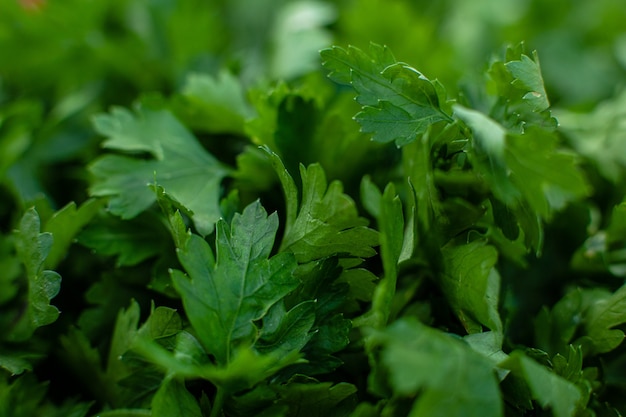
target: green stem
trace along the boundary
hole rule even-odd
[[[220,417],[224,414],[222,414],[222,410],[225,399],[226,394],[224,390],[220,387],[218,387],[216,393],[211,411],[210,417]]]

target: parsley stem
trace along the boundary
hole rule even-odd
[[[223,388],[217,386],[217,390],[211,411],[210,417],[219,417],[223,416],[222,410],[225,399],[225,394],[226,394]]]

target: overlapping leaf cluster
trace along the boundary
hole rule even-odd
[[[372,43],[368,48],[329,46],[331,21],[345,29],[365,11],[339,17],[328,2],[297,2],[282,5],[269,32],[261,15],[267,3],[242,12],[244,1],[222,6],[222,16],[236,15],[269,39],[248,39],[246,31],[228,33],[234,45],[247,45],[246,56],[215,69],[198,55],[202,45],[181,41],[196,36],[187,21],[197,8],[193,1],[153,5],[149,17],[125,0],[115,0],[115,6],[152,24],[135,26],[131,37],[122,22],[106,21],[119,29],[118,41],[128,43],[129,58],[152,33],[161,33],[164,44],[153,50],[157,57],[138,56],[140,63],[155,62],[154,78],[135,82],[138,91],[156,86],[169,93],[141,95],[132,106],[116,106],[90,114],[89,136],[98,136],[100,148],[86,138],[84,125],[75,129],[76,137],[65,137],[61,128],[108,86],[132,82],[138,64],[119,65],[116,79],[89,86],[101,74],[69,72],[58,81],[63,88],[86,82],[50,112],[35,101],[3,102],[0,88],[0,178],[18,198],[0,214],[19,208],[0,238],[0,416],[188,416],[197,417],[276,416],[616,416],[626,413],[624,398],[626,299],[626,202],[623,186],[623,94],[584,114],[552,108],[538,55],[520,44],[493,58],[482,76],[458,87],[444,84],[396,58],[388,47]],[[70,202],[58,210],[41,194],[47,187],[34,168],[74,153],[80,154],[86,173],[81,205]],[[94,32],[82,48],[97,48],[85,64],[107,63],[107,44]],[[387,13],[399,22],[412,13],[403,2],[391,2]],[[228,27],[216,14],[199,15],[200,27]],[[48,41],[52,51],[72,51],[62,32]],[[92,23],[109,12],[103,4],[84,20]],[[170,49],[176,58],[171,64],[157,55]],[[70,11],[62,5],[48,6],[59,16]],[[46,156],[45,150],[69,143],[68,148]],[[301,15],[312,16],[308,26],[299,25]],[[31,28],[33,38],[42,39],[46,33]],[[165,24],[165,14],[178,23]]]

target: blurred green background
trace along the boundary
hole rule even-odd
[[[3,228],[14,209],[43,197],[55,208],[71,200],[84,200],[85,182],[84,166],[98,151],[98,142],[89,117],[114,105],[129,106],[139,95],[157,91],[165,95],[180,90],[188,73],[197,72],[216,75],[225,69],[237,76],[247,88],[266,85],[280,79],[294,83],[310,74],[321,74],[318,51],[333,44],[366,48],[370,41],[388,45],[399,60],[407,62],[431,78],[438,78],[454,97],[456,88],[466,84],[465,91],[471,93],[472,80],[482,75],[490,57],[503,51],[505,46],[524,41],[531,50],[538,50],[549,96],[554,107],[586,112],[618,92],[626,78],[626,4],[613,0],[577,1],[573,0],[444,0],[440,1],[378,0],[291,1],[281,0],[7,0],[0,2],[0,212]]]

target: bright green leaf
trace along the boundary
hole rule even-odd
[[[273,47],[273,53],[271,59],[271,72],[276,79],[290,79],[300,76],[318,69],[318,51],[332,42],[332,33],[325,27],[334,21],[336,17],[335,7],[331,3],[317,2],[297,2],[285,4],[281,7],[277,7],[276,18],[272,35]],[[302,17],[306,15],[306,24],[302,23]]]
[[[246,101],[244,92],[240,81],[228,71],[222,71],[215,77],[204,74],[194,73],[188,75],[182,88],[180,95],[175,98],[173,105],[177,115],[190,127],[213,133],[232,133],[239,134],[243,133],[245,119],[251,116],[251,111]]]
[[[167,110],[153,110],[137,108],[135,115],[123,108],[114,108],[111,113],[98,115],[93,121],[98,132],[107,137],[102,146],[107,148],[128,153],[147,153],[152,157],[145,159],[141,159],[120,155],[105,155],[93,162],[90,169],[96,178],[90,189],[91,196],[109,196],[109,208],[112,213],[126,219],[133,218],[146,209],[156,201],[156,197],[148,185],[156,181],[167,189],[170,194],[193,212],[193,221],[200,233],[207,234],[212,231],[221,214],[219,209],[220,191],[220,182],[230,172],[200,145],[194,136]]]
[[[334,81],[341,84],[351,84],[358,93],[357,100],[363,106],[367,105],[374,106],[388,93],[390,88],[388,79],[381,76],[385,68],[397,62],[389,48],[372,43],[369,50],[369,55],[357,48],[351,46],[346,49],[335,46],[329,49],[325,49],[320,52],[325,69],[329,72],[329,77]]]
[[[356,115],[355,119],[361,124],[363,132],[374,133],[373,139],[380,142],[395,142],[398,147],[405,145],[415,140],[418,136],[426,131],[429,125],[439,121],[449,121],[453,120],[440,107],[440,88],[415,69],[403,63],[397,63],[387,48],[371,43],[369,56],[355,47],[350,47],[346,50],[338,47],[326,49],[321,52],[323,64],[330,72],[329,77],[338,83],[351,84],[358,94],[357,100],[363,107],[363,111]]]
[[[545,90],[537,53],[534,51],[532,59],[526,55],[521,55],[521,60],[510,61],[505,64],[506,68],[510,71],[514,78],[512,84],[518,88],[526,90],[523,99],[529,103],[533,111],[542,111],[548,109],[550,105]]]

